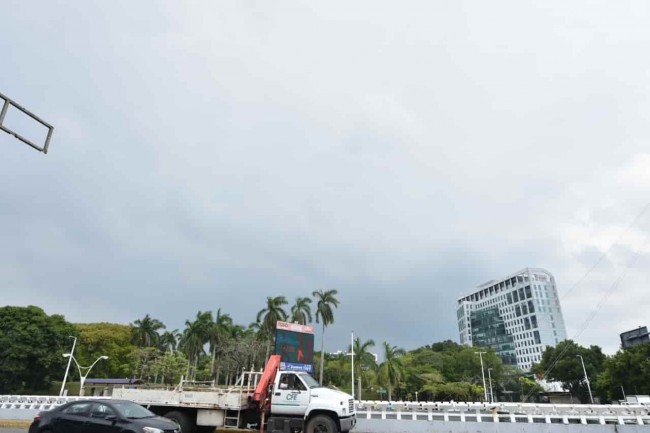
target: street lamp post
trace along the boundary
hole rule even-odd
[[[475,354],[478,354],[480,358],[481,367],[482,377],[484,392],[484,398],[486,402],[488,400],[486,384],[485,378],[484,367],[482,359],[482,354],[486,354],[486,352],[475,352]]]
[[[418,399],[418,391],[415,391],[416,402],[420,401]]]
[[[62,384],[61,388],[60,393],[59,395],[62,396],[64,391],[64,389],[69,371],[72,359],[72,356],[70,356],[68,360],[68,361]],[[70,353],[70,355],[73,355],[77,339],[76,337],[70,336],[68,337],[73,338],[74,338],[72,349]]]
[[[581,355],[577,355],[581,360],[581,362],[584,374],[585,382],[586,382],[590,398],[591,403],[593,406],[594,402],[592,392],[590,387],[590,383],[587,374],[583,358]]]
[[[80,376],[80,388],[79,395],[82,396],[83,394],[83,390],[84,384],[91,370],[98,361],[108,359],[108,356],[101,356],[96,359],[89,367],[80,366],[76,359],[72,354],[65,354],[62,356],[71,358],[74,362],[78,369]],[[82,372],[82,369],[86,371],[85,376]]]
[[[488,374],[490,393],[490,403],[494,403],[494,397],[492,384],[491,373],[492,368],[488,368]]]

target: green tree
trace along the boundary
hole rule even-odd
[[[368,350],[375,345],[375,341],[371,339],[364,342],[358,337],[354,341],[352,347],[347,350],[353,353],[354,357],[354,370],[357,381],[357,399],[362,400],[362,377],[365,381],[367,378],[366,371],[376,368],[376,363],[374,355]]]
[[[165,325],[157,319],[151,318],[147,313],[144,318],[136,320],[133,324],[132,342],[139,347],[158,347],[160,337],[159,330],[165,329]]]
[[[312,301],[309,297],[298,297],[295,303],[291,309],[291,320],[300,324],[304,325],[312,322],[312,318],[311,309],[310,305]]]
[[[323,384],[347,392],[351,393],[351,365],[349,356],[345,355],[346,354],[334,355],[326,354],[327,360],[323,378]],[[314,360],[315,364],[318,364],[320,354],[316,353],[314,355]]]
[[[183,353],[177,352],[171,352],[167,351],[155,360],[150,367],[150,372],[154,377],[154,382],[158,383],[171,385],[179,383],[182,376],[189,366],[189,362]]]
[[[404,349],[389,345],[387,342],[383,342],[384,360],[380,365],[378,371],[380,384],[386,387],[388,394],[388,401],[392,400],[392,392],[395,387],[398,386],[404,375],[404,366],[400,357],[406,353]]]
[[[324,338],[325,328],[334,322],[334,316],[332,307],[337,308],[340,303],[336,297],[338,293],[336,289],[324,291],[322,290],[312,292],[312,294],[317,300],[316,319],[316,323],[322,323],[321,344],[320,369],[319,380],[322,384],[323,376],[324,362],[325,358],[324,353]]]
[[[210,312],[203,312],[199,311],[194,321],[187,320],[185,324],[186,327],[182,333],[179,347],[187,357],[189,362],[188,372],[186,376],[191,379],[196,379],[196,375],[198,368],[200,356],[204,354],[204,345],[209,341],[210,330],[212,326],[212,317]]]
[[[181,334],[179,333],[178,329],[175,329],[171,331],[166,331],[160,335],[159,345],[159,349],[164,352],[167,351],[173,353],[176,351]]]
[[[436,401],[474,401],[478,400],[484,396],[483,388],[482,386],[466,382],[451,382],[439,383],[433,382],[424,386],[422,391],[425,398]]]
[[[564,388],[569,391],[572,395],[577,396],[584,404],[590,400],[582,366],[579,356],[583,358],[588,377],[591,379],[595,379],[602,370],[606,357],[602,352],[601,348],[597,346],[593,346],[586,348],[578,345],[571,340],[564,340],[554,347],[547,347],[542,356],[541,362],[533,366],[532,371],[537,374],[541,375],[545,374],[545,378],[555,381],[561,382]]]
[[[541,385],[534,380],[534,378],[528,377],[521,375],[518,379],[521,388],[522,396],[522,401],[528,402],[529,401],[539,401],[538,395],[544,392],[544,390]]]
[[[230,332],[230,330],[233,326],[233,321],[230,315],[222,313],[220,307],[216,313],[214,320],[211,324],[208,334],[211,354],[212,358],[211,367],[211,374],[215,374],[216,365],[215,364],[217,357],[217,352],[226,342]],[[218,376],[218,368],[215,376]]]
[[[132,328],[128,325],[99,322],[97,323],[86,323],[74,324],[78,338],[74,355],[81,366],[89,366],[100,356],[108,356],[107,360],[100,361],[93,367],[91,377],[100,378],[119,378],[132,377],[139,374],[139,370],[135,369],[134,354],[137,347],[131,343],[132,339]],[[78,378],[78,373],[73,363],[70,374],[70,378]]]
[[[258,363],[262,358],[266,345],[266,341],[260,341],[253,332],[249,332],[244,328],[238,325],[234,325],[231,330],[227,344],[224,351],[220,355],[221,364],[225,378],[224,384],[229,384],[233,383],[243,370],[253,370],[264,363]]]
[[[142,380],[150,382],[155,380],[155,374],[152,370],[153,366],[157,361],[164,354],[154,347],[137,347],[137,345],[131,354],[131,363],[130,367],[132,371],[137,372],[137,374]]]
[[[62,378],[66,364],[62,354],[70,351],[72,341],[68,336],[76,336],[76,329],[60,315],[48,315],[40,308],[35,306],[21,307],[8,306],[0,308],[0,393],[5,394],[28,393],[38,393],[46,390],[50,380]]]
[[[603,365],[603,370],[595,379],[591,376],[589,376],[592,381],[592,385],[602,401],[609,401],[624,400],[623,390],[628,394],[639,394],[646,395],[650,394],[650,343],[644,343],[624,350],[620,350],[614,355],[606,359]]]
[[[260,328],[265,331],[261,334],[268,337],[267,344],[267,360],[271,349],[271,345],[274,341],[274,337],[278,320],[279,321],[287,321],[288,315],[282,306],[289,304],[285,296],[277,296],[275,297],[267,297],[265,307],[257,313],[256,320],[260,325]]]
[[[265,329],[272,335],[275,333],[276,327],[278,321],[286,321],[288,317],[287,313],[281,306],[289,304],[285,296],[277,296],[275,297],[267,297],[265,309],[264,308],[257,313],[257,322],[260,322]]]

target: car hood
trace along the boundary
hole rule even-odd
[[[160,429],[165,430],[173,430],[179,427],[178,425],[172,421],[168,419],[163,417],[157,416],[158,417],[147,418],[133,419],[129,419],[132,423],[141,427],[151,427]]]
[[[322,398],[330,400],[337,400],[343,401],[345,405],[352,397],[352,396],[344,392],[324,387],[318,387],[320,388],[315,388],[311,390],[311,396],[313,397]]]

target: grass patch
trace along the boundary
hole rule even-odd
[[[7,428],[28,428],[31,424],[32,420],[0,420],[0,427]]]

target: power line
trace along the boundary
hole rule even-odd
[[[584,332],[607,300],[618,288],[621,282],[629,269],[635,265],[643,248],[647,243],[650,238],[650,233],[647,233],[643,241],[636,250],[632,258],[624,268],[617,278],[604,294],[582,324],[578,331],[573,338],[574,341]],[[611,244],[607,250],[602,254],[596,262],[578,282],[572,286],[570,290],[563,295],[566,296],[585,280],[588,275],[596,268],[609,253],[615,245],[617,245],[623,237],[637,222],[647,211],[650,207],[650,203],[647,203],[641,211],[637,215],[629,226],[621,234],[615,242]],[[552,359],[550,365],[543,374],[541,378],[545,378],[562,358],[569,348],[567,345],[563,350]],[[533,389],[525,397],[526,400],[532,395]]]
[[[650,208],[650,202],[648,202],[641,210],[636,216],[633,220],[628,226],[608,248],[602,253],[598,259],[577,282],[572,285],[570,289],[563,293],[561,299],[564,299],[575,289],[590,275],[592,271],[596,269],[604,259],[616,245],[618,245],[624,236],[626,234],[635,226],[637,222]]]

